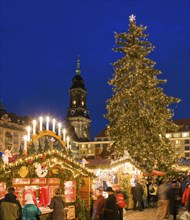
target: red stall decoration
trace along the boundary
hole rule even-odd
[[[2,182],[0,182],[0,199],[4,198],[6,187],[6,183]]]
[[[156,170],[152,170],[152,172],[150,173],[146,173],[142,175],[146,176],[164,176],[167,174],[164,172]]]
[[[76,200],[76,182],[72,181],[68,181],[64,183],[65,189],[65,194],[64,192],[65,196],[65,201],[66,203],[75,202]]]

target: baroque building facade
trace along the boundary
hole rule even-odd
[[[26,134],[26,126],[31,122],[31,118],[27,116],[21,117],[17,115],[14,113],[9,113],[4,106],[2,100],[0,103],[0,152],[2,152],[6,149],[8,149],[10,150],[12,154],[18,154],[21,147],[23,150],[24,144],[23,136]]]
[[[176,132],[168,132],[166,135],[166,137],[170,139],[172,146],[174,146],[176,154],[176,158],[183,158],[190,159],[190,119],[177,119],[179,120],[174,120],[174,123],[178,125],[179,126],[179,130]]]

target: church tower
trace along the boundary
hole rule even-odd
[[[90,125],[91,121],[89,116],[89,112],[87,108],[86,99],[87,92],[85,86],[84,80],[81,76],[80,64],[80,60],[78,57],[77,61],[77,65],[76,74],[73,78],[72,81],[72,85],[69,92],[70,94],[70,104],[67,110],[67,119],[70,123],[70,124],[74,129],[74,131],[79,142],[80,141],[90,141]]]

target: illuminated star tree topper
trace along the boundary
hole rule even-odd
[[[132,22],[136,20],[136,16],[134,16],[133,14],[130,16],[129,17],[130,22]]]

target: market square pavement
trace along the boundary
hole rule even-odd
[[[124,210],[124,216],[123,220],[157,220],[156,215],[156,208],[147,208],[142,211],[138,211],[128,210],[125,212]],[[185,210],[184,209],[180,209],[178,214],[180,215],[177,216],[177,220],[180,220],[180,217]],[[173,219],[171,215],[169,219],[168,217],[168,220],[172,220]]]

